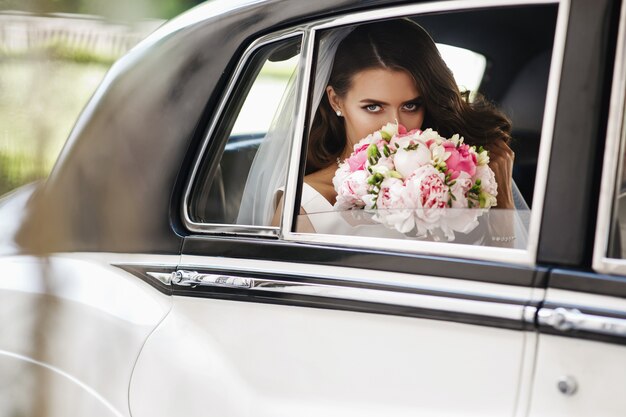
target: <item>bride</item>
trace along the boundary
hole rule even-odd
[[[490,168],[494,171],[498,187],[497,208],[514,209],[512,182],[513,153],[509,147],[511,124],[505,115],[479,95],[470,103],[467,92],[460,92],[451,72],[441,57],[433,40],[423,28],[409,20],[403,19],[362,25],[354,29],[338,44],[325,90],[314,116],[309,138],[300,215],[331,210],[337,196],[332,181],[339,161],[349,156],[356,142],[389,122],[398,122],[410,130],[431,128],[447,138],[458,132],[469,145],[484,146],[490,153]],[[315,227],[311,222],[312,216],[301,216],[298,227],[299,231],[315,231]],[[282,204],[278,204],[272,223],[278,225]]]

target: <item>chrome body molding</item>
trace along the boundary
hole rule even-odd
[[[174,285],[186,287],[209,286],[236,288],[252,288],[261,284],[255,283],[254,279],[216,274],[203,274],[193,271],[178,270],[171,274],[171,281]]]
[[[378,288],[362,287],[339,280],[334,280],[328,283],[307,282],[296,279],[265,278],[209,273],[200,273],[196,271],[176,271],[172,282],[174,295],[226,298],[240,300],[243,295],[246,301],[254,301],[327,308],[341,310],[350,310],[428,318],[435,318],[501,327],[522,329],[526,308],[535,308],[514,303],[510,300],[501,300],[485,297],[464,298],[458,294],[436,294],[422,293],[418,291],[408,292],[406,288]]]
[[[606,139],[601,186],[599,196],[598,212],[593,257],[593,269],[599,272],[610,274],[626,274],[626,259],[609,258],[607,254],[612,222],[613,206],[621,185],[617,182],[618,175],[623,168],[622,164],[625,147],[624,115],[626,100],[626,5],[622,4],[615,57],[615,62],[606,135]]]
[[[542,326],[548,326],[560,332],[584,332],[614,336],[626,339],[626,317],[622,318],[604,316],[601,312],[595,313],[584,313],[575,308],[570,308],[559,307],[555,308],[541,308],[538,313],[538,323]]]
[[[316,267],[315,272],[303,266],[299,269],[281,268],[247,268],[245,262],[237,268],[232,265],[194,265],[184,264],[178,268],[153,268],[149,265],[116,265],[138,276],[166,294],[197,297],[225,299],[353,311],[447,320],[474,324],[523,330],[534,324],[538,303],[532,300],[532,290],[525,288],[512,288],[501,284],[467,283],[459,280],[431,277],[413,276],[411,282],[405,279],[405,274],[383,273],[374,271],[354,271],[350,274],[343,274],[350,268],[332,268]],[[380,279],[371,279],[377,274]],[[439,281],[441,285],[432,285]],[[360,272],[364,275],[358,278]]]
[[[474,324],[523,330],[535,327],[538,308],[546,290],[492,283],[476,282],[459,279],[318,265],[305,265],[270,261],[232,260],[209,257],[184,256],[178,267],[134,263],[114,265],[137,276],[165,294],[209,298],[218,298],[235,300],[364,312],[446,320]]]
[[[171,285],[171,284],[173,273],[155,272],[149,272],[149,270],[146,274],[151,277],[155,279],[164,285]]]

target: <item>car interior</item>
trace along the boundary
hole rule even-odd
[[[510,145],[515,153],[513,177],[528,205],[532,207],[533,194],[541,133],[558,7],[557,5],[523,5],[429,14],[417,16],[412,19],[424,27],[436,42],[467,49],[481,54],[487,58],[487,66],[478,91],[507,114],[512,122],[512,141]],[[212,158],[205,158],[193,189],[190,215],[195,222],[208,223],[235,224],[246,179],[246,174],[249,170],[264,133],[241,136],[228,136],[234,120],[229,121],[223,118],[207,153]],[[252,76],[245,77],[246,81],[238,86],[235,102],[230,103],[225,114],[235,114],[256,75],[252,72]],[[298,53],[294,48],[281,51],[282,56]],[[258,65],[258,56],[250,65]],[[215,158],[216,154],[223,154],[221,159]],[[263,55],[262,60],[269,58]]]

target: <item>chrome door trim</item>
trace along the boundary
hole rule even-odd
[[[298,277],[273,277],[269,274],[258,277],[242,274],[231,271],[186,271],[182,274],[193,279],[183,279],[178,283],[172,280],[172,295],[228,299],[235,301],[246,301],[350,311],[376,313],[453,321],[522,330],[526,328],[524,320],[529,315],[534,316],[537,307],[521,304],[516,300],[499,299],[476,295],[448,293],[434,294],[416,290],[410,291],[406,288],[357,286],[354,282],[346,282],[340,279],[313,282],[314,278],[304,280]]]
[[[317,31],[357,23],[418,14],[449,11],[477,9],[487,7],[499,7],[550,4],[558,4],[558,13],[542,129],[530,225],[528,245],[526,249],[515,249],[431,242],[409,241],[369,237],[365,239],[351,236],[291,232],[294,228],[295,197],[299,174],[300,153],[295,151],[302,148],[302,143],[294,143],[285,198],[289,204],[285,205],[281,226],[281,235],[285,240],[347,247],[380,249],[405,252],[430,254],[519,264],[533,266],[536,261],[541,220],[553,134],[563,57],[569,16],[570,0],[534,0],[530,1],[512,0],[499,1],[489,0],[474,0],[472,1],[451,1],[399,6],[348,14],[338,17],[318,21],[306,27],[311,34],[309,41],[313,46]],[[301,111],[300,117],[304,117],[305,112]],[[301,128],[304,124],[298,123]]]
[[[401,316],[442,320],[510,329],[525,330],[533,327],[537,309],[543,295],[531,288],[462,280],[351,268],[304,265],[295,265],[284,262],[259,261],[184,256],[177,270],[171,273],[170,287],[161,289],[175,296],[197,297],[235,301],[241,301]]]
[[[307,57],[309,53],[305,47],[306,36],[304,31],[299,28],[291,28],[261,37],[253,42],[244,52],[236,67],[218,104],[215,112],[194,163],[190,178],[187,182],[181,207],[181,214],[183,222],[187,229],[194,232],[213,233],[224,235],[234,234],[238,235],[276,237],[279,232],[279,227],[194,222],[189,215],[189,204],[192,188],[210,140],[214,133],[220,119],[243,70],[249,61],[253,53],[263,46],[279,41],[297,37],[302,37],[302,47],[299,62],[299,76],[302,75],[302,68],[307,66]],[[301,97],[303,85],[300,79],[296,85],[297,97]],[[297,131],[303,130],[296,127]]]
[[[384,271],[365,268],[279,261],[268,261],[253,259],[228,258],[217,256],[205,256],[183,255],[179,264],[179,268],[185,270],[210,271],[228,271],[236,274],[256,276],[295,277],[304,280],[308,278],[313,278],[325,282],[329,282],[338,278],[355,286],[377,288],[382,286],[389,287],[405,288],[409,291],[421,291],[431,293],[459,294],[464,297],[492,298],[509,301],[515,304],[522,304],[529,302],[533,305],[538,305],[544,299],[545,289],[516,285],[509,285],[498,282],[488,282],[456,278],[443,277],[439,275]]]
[[[624,127],[625,120],[624,115],[626,103],[626,37],[626,4],[622,4],[620,17],[610,100],[609,115],[607,126],[605,150],[596,229],[592,265],[594,270],[602,273],[613,274],[626,274],[626,259],[608,258],[607,253],[611,227],[613,208],[618,191],[617,175],[622,171],[622,157],[625,151],[626,131]]]

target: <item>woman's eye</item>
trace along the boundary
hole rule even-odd
[[[405,111],[413,112],[418,110],[421,104],[413,102],[415,103],[407,103],[403,106]]]
[[[382,110],[381,106],[377,104],[371,104],[364,107],[368,112],[376,113]]]

